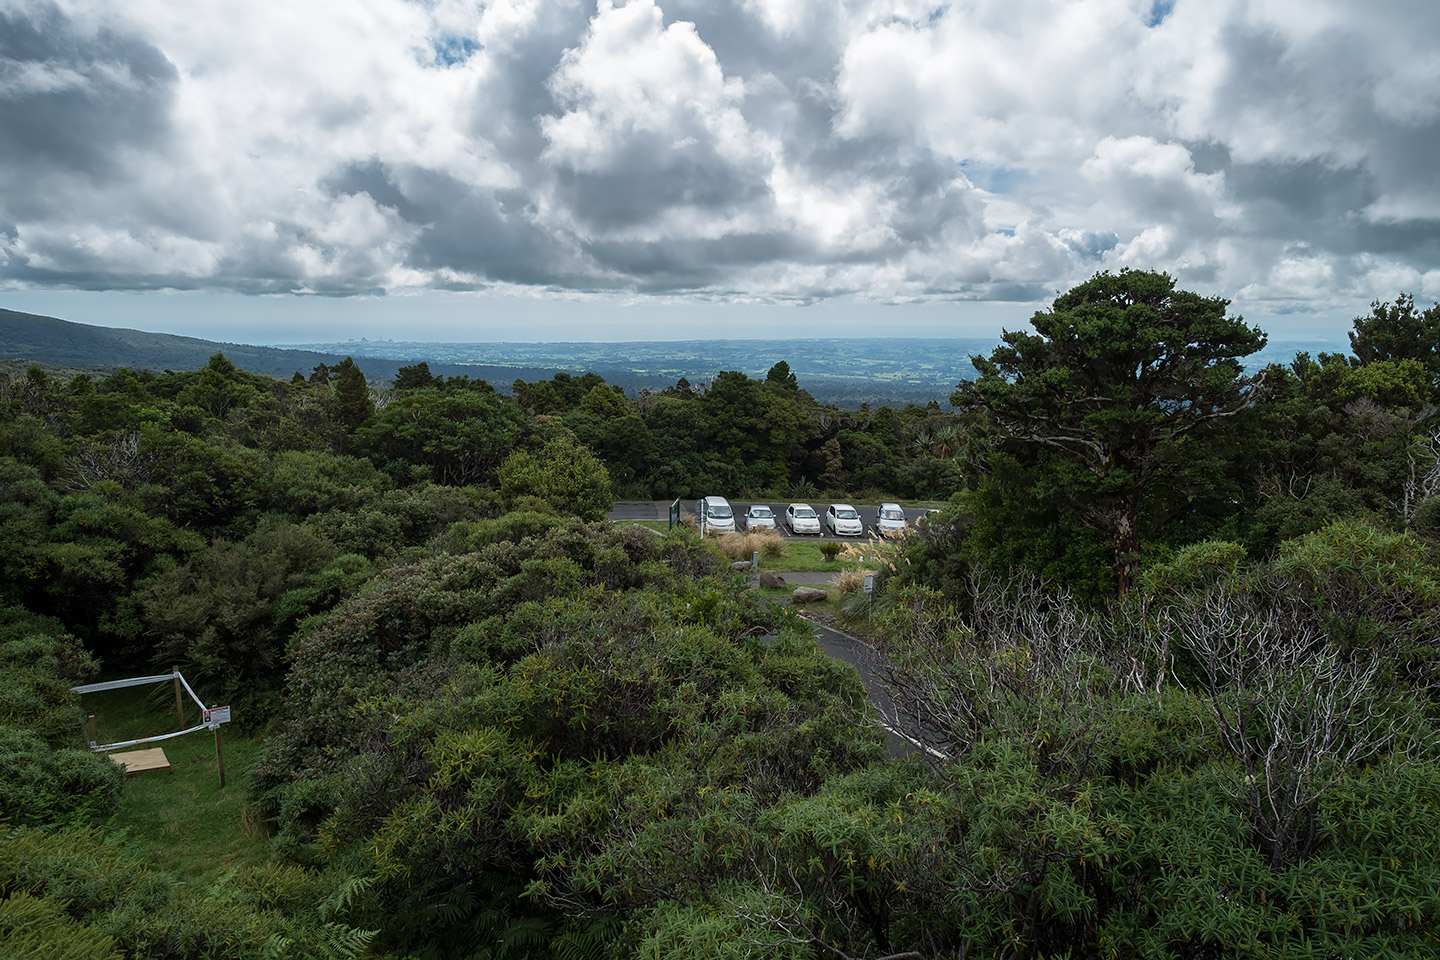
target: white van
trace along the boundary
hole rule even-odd
[[[735,521],[732,509],[725,497],[710,496],[697,501],[696,514],[705,533],[735,532]]]

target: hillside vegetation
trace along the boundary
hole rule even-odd
[[[204,365],[218,350],[239,368],[251,373],[284,378],[319,365],[337,365],[346,355],[312,350],[266,347],[217,342],[190,337],[90,325],[0,308],[0,363],[36,363],[45,366],[107,373],[122,369],[154,373],[191,370]],[[543,365],[436,364],[437,371],[448,375],[490,378],[502,383],[517,377],[548,377],[556,371]],[[372,379],[389,381],[398,369],[412,361],[391,356],[356,357],[354,362]]]
[[[1440,420],[1440,313],[1402,297],[1356,320],[1351,356],[1328,354],[1247,373],[1241,362],[1265,335],[1162,275],[1126,271],[1079,285],[986,357],[943,414],[938,405],[841,411],[814,401],[779,358],[762,381],[735,372],[629,399],[595,375],[519,380],[505,397],[483,382],[409,365],[381,392],[347,359],[281,381],[242,371],[223,353],[186,372],[0,376],[0,947],[20,957],[725,958],[1144,958],[1428,956],[1440,947],[1440,870],[1431,851],[1440,813]],[[848,595],[844,612],[881,654],[893,725],[924,749],[894,760],[857,672],[821,652],[809,623],[754,590],[709,541],[604,520],[616,494],[667,498],[720,491],[812,499],[937,498],[949,505],[898,541],[865,550],[877,588]],[[208,703],[233,705],[231,785],[219,791],[209,733],[169,742],[175,776],[134,782],[85,748],[85,713],[126,734],[175,724],[170,689],[79,698],[69,688],[92,679],[164,672],[174,663]]]

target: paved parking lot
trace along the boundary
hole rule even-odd
[[[666,522],[671,501],[628,501],[615,503],[608,516],[613,520],[644,520]],[[866,533],[861,537],[836,537],[822,527],[821,539],[866,540],[872,535],[880,504],[866,504],[850,503],[861,516]],[[783,523],[784,511],[791,501],[767,502],[777,518],[777,530],[787,539],[793,538]],[[729,500],[737,520],[737,528],[743,530],[742,522],[745,513],[754,501]],[[912,524],[927,513],[927,509],[905,507],[904,511],[908,522]],[[807,501],[821,518],[831,501]],[[694,517],[695,501],[681,501],[682,516]],[[802,535],[793,539],[816,539],[815,535]]]

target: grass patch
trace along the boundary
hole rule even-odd
[[[244,805],[247,775],[259,747],[259,741],[237,735],[233,723],[220,728],[228,785],[220,789],[213,733],[203,730],[154,744],[164,749],[173,772],[151,772],[128,778],[113,826],[126,832],[126,847],[133,853],[192,882],[212,881],[239,864],[261,865],[269,859],[269,844],[258,831],[247,828]],[[169,733],[177,728],[172,685],[165,683],[85,695],[81,701],[86,712],[96,714],[99,742],[105,743]],[[185,726],[200,723],[199,711],[186,696]]]
[[[847,567],[847,559],[843,554],[833,561],[824,559],[820,551],[820,543],[833,541],[823,541],[818,539],[800,540],[791,539],[784,541],[784,551],[778,556],[761,556],[760,570],[776,570],[782,572],[839,572]],[[852,541],[847,539],[841,542],[852,544],[863,551],[867,541],[861,540]]]
[[[816,614],[838,617],[841,606],[839,595],[833,588],[826,588],[831,597],[826,601],[811,603],[795,606],[794,609]],[[798,586],[811,586],[791,584],[781,588],[757,588],[762,599],[784,604],[788,606],[794,589]]]

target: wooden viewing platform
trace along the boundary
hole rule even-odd
[[[157,771],[171,772],[171,765],[162,748],[156,747],[147,749],[110,754],[110,759],[122,767],[127,777],[146,772]]]

